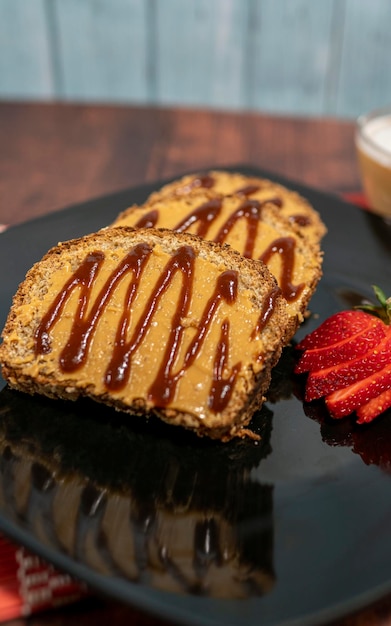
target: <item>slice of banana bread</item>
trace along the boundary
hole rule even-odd
[[[0,358],[3,376],[12,387],[28,393],[40,393],[54,398],[73,399],[86,396],[135,415],[155,413],[164,421],[191,429],[198,434],[224,440],[248,434],[246,428],[254,411],[261,405],[270,381],[271,371],[281,353],[289,326],[285,299],[265,263],[244,258],[230,247],[207,241],[191,234],[165,230],[118,227],[60,244],[48,252],[29,272],[17,292],[2,335]]]

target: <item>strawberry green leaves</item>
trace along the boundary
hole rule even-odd
[[[377,300],[379,304],[368,303],[364,303],[356,308],[360,310],[379,317],[386,325],[391,325],[391,297],[387,298],[381,288],[375,285],[372,286]]]

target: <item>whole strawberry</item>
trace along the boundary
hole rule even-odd
[[[330,317],[298,344],[297,349],[303,351],[294,370],[297,374],[308,373],[305,389],[305,398],[307,402],[324,397],[330,415],[334,418],[340,418],[355,412],[359,423],[368,423],[391,406],[391,298],[387,298],[379,287],[373,286],[379,304],[364,304],[358,309],[340,312]]]

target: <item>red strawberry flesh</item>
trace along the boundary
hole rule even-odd
[[[380,394],[368,402],[357,409],[357,423],[362,424],[370,422],[376,417],[391,407],[391,388],[384,391]]]
[[[301,373],[334,367],[340,364],[357,358],[363,356],[370,350],[374,348],[385,335],[387,328],[381,320],[367,315],[367,325],[365,329],[352,336],[350,336],[331,346],[326,346],[322,348],[309,349],[305,351],[299,360],[295,368],[295,373]]]
[[[368,327],[368,323],[371,318],[368,314],[362,311],[352,310],[337,313],[328,318],[316,329],[303,338],[296,347],[300,350],[305,350],[309,349],[322,348],[334,345],[345,339],[358,333],[364,330]]]
[[[348,386],[359,380],[363,379],[387,366],[391,361],[391,331],[388,331],[384,338],[361,357],[342,363],[336,366],[314,371],[309,374],[306,385],[305,400],[308,402],[320,398],[340,389]]]
[[[333,392],[326,397],[326,404],[331,416],[335,418],[341,418],[359,409],[360,407],[385,391],[389,390],[391,386],[391,362],[388,365],[379,371],[343,389]]]

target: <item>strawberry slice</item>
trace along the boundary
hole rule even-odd
[[[331,417],[338,419],[356,412],[358,423],[368,423],[391,406],[391,298],[387,298],[379,287],[373,286],[378,304],[365,302],[359,307],[364,310],[343,311],[329,318],[319,327],[298,344],[297,348],[304,351],[296,365],[295,372],[299,374],[308,372],[305,396],[307,402],[323,397]]]
[[[343,389],[334,392],[325,397],[327,407],[331,416],[335,418],[340,418],[358,410],[362,406],[391,388],[391,362],[388,365],[377,372]]]
[[[362,424],[370,422],[376,417],[391,407],[391,388],[384,391],[380,394],[372,399],[368,402],[357,409],[356,413],[358,418],[356,423]]]
[[[337,313],[328,318],[316,329],[310,333],[302,340],[297,344],[296,349],[303,350],[321,348],[337,344],[347,338],[367,329],[368,327],[368,314],[362,311],[347,310]]]
[[[372,349],[382,340],[386,333],[387,328],[383,322],[379,319],[366,315],[367,321],[367,325],[365,329],[355,334],[347,337],[334,344],[319,348],[309,349],[305,351],[299,360],[295,368],[295,373],[304,373],[308,371],[314,371],[327,368],[334,367],[346,361],[350,361],[362,356]]]
[[[380,370],[390,363],[391,359],[391,332],[389,329],[386,334],[378,344],[373,348],[367,351],[363,356],[340,364],[336,366],[314,371],[309,374],[306,385],[305,398],[307,402],[320,398],[345,387],[374,373]]]

